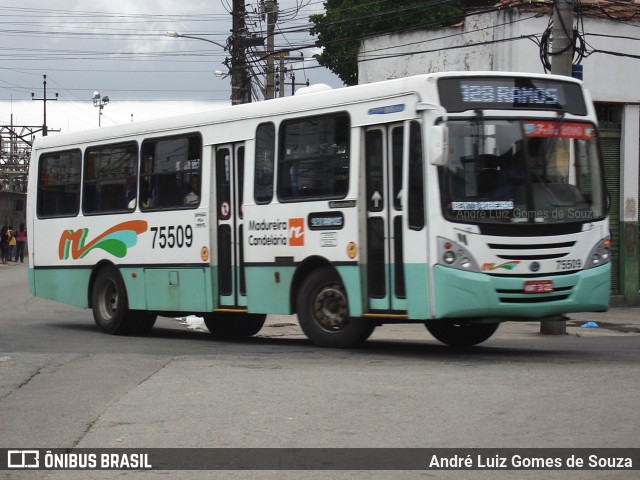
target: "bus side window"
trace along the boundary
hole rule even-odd
[[[346,113],[336,114],[295,119],[283,122],[279,131],[280,144],[278,160],[278,199],[293,201],[322,198],[345,198],[348,189],[350,120]]]
[[[97,146],[88,148],[85,153],[84,189],[83,198],[83,212],[89,214],[134,211],[137,200],[137,191],[138,147],[136,142],[130,142],[123,144]]]
[[[140,207],[141,211],[178,208],[196,208],[200,203],[200,191],[193,191],[194,178],[200,179],[201,172],[202,140],[199,134],[186,135],[144,140],[142,147],[142,156],[143,160],[140,177],[140,188],[141,192]]]
[[[257,204],[265,204],[271,202],[273,195],[273,183],[275,150],[275,126],[271,123],[264,123],[257,126],[256,137],[255,170],[254,175],[254,198]]]
[[[408,170],[409,178],[408,207],[408,219],[409,227],[414,230],[421,230],[425,224],[425,194],[424,179],[423,156],[421,127],[420,123],[413,121],[410,126],[409,151],[409,161]]]
[[[39,218],[73,216],[78,214],[80,207],[80,177],[82,157],[80,149],[71,151],[57,152],[44,154],[40,157],[37,196],[37,214]]]

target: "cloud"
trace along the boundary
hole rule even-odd
[[[128,123],[132,121],[136,122],[211,110],[230,104],[230,101],[212,102],[190,101],[162,101],[152,102],[114,101],[105,106],[101,120],[102,126],[107,126]],[[99,109],[94,107],[91,102],[47,102],[47,127],[51,131],[50,135],[90,129],[98,127],[98,121]],[[0,102],[0,121],[4,125],[9,125],[13,114],[13,125],[19,127],[27,126],[36,129],[40,129],[43,123],[43,102],[19,101],[13,102]]]
[[[31,92],[43,97],[43,75],[47,75],[47,90],[49,99],[59,92],[59,101],[48,103],[53,110],[66,108],[68,118],[94,116],[79,111],[80,107],[68,105],[91,101],[93,90],[109,96],[112,102],[104,113],[114,115],[119,102],[144,100],[154,104],[162,100],[207,102],[228,100],[231,94],[230,79],[214,78],[214,70],[227,71],[223,63],[228,54],[215,45],[203,41],[166,37],[167,30],[208,38],[225,45],[231,29],[230,0],[143,0],[135,2],[96,0],[77,0],[46,4],[39,0],[21,0],[19,8],[14,0],[0,0],[0,13],[12,27],[0,30],[0,100],[31,101]],[[338,86],[342,83],[324,69],[306,70],[317,65],[314,61],[305,60],[291,65],[295,70],[297,84],[309,78],[312,83],[328,83]],[[318,8],[318,3],[298,0],[279,0],[282,13],[281,27],[305,24],[306,12],[295,14],[297,4],[307,4],[311,11]],[[313,43],[307,33],[277,37],[276,48],[282,48],[292,44]],[[264,27],[256,15],[251,14],[258,23],[256,28]],[[88,102],[82,110],[92,111],[92,105]],[[43,102],[33,102],[41,111]]]

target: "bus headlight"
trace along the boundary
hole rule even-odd
[[[477,264],[473,257],[467,249],[461,245],[450,240],[438,236],[438,263],[450,267],[470,271],[479,271]]]
[[[450,265],[454,264],[455,263],[455,259],[456,257],[454,252],[450,250],[447,250],[442,256],[442,258],[445,264]]]
[[[611,241],[609,237],[603,239],[594,247],[590,253],[585,269],[587,269],[603,265],[609,262],[611,258]]]

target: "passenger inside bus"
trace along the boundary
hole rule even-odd
[[[128,178],[127,181],[126,195],[125,200],[125,204],[126,208],[131,210],[135,209],[137,197],[137,193],[136,178]]]
[[[143,178],[140,183],[141,193],[141,204],[143,208],[152,208],[157,206],[157,188],[151,188],[149,179]]]
[[[195,206],[199,205],[200,197],[200,176],[197,174],[192,174],[190,183],[191,187],[191,191],[185,196],[184,201],[184,205]]]

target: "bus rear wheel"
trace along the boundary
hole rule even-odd
[[[442,320],[430,321],[425,322],[426,329],[438,340],[448,345],[456,347],[470,347],[482,343],[491,337],[499,327],[499,323],[482,323],[474,321],[458,319],[453,321]]]
[[[300,325],[306,336],[317,346],[335,348],[350,348],[363,342],[371,335],[376,325],[362,318],[350,317],[347,294],[337,274],[331,268],[323,267],[313,272],[304,279],[297,296],[297,313]]]
[[[119,335],[129,333],[131,329],[131,322],[126,289],[124,282],[118,270],[112,266],[108,266],[102,268],[98,273],[93,285],[92,292],[92,309],[95,322],[100,329],[105,333]]]
[[[204,316],[204,321],[211,334],[216,337],[250,337],[258,333],[262,328],[266,319],[266,315],[262,314],[236,314],[212,313]]]

